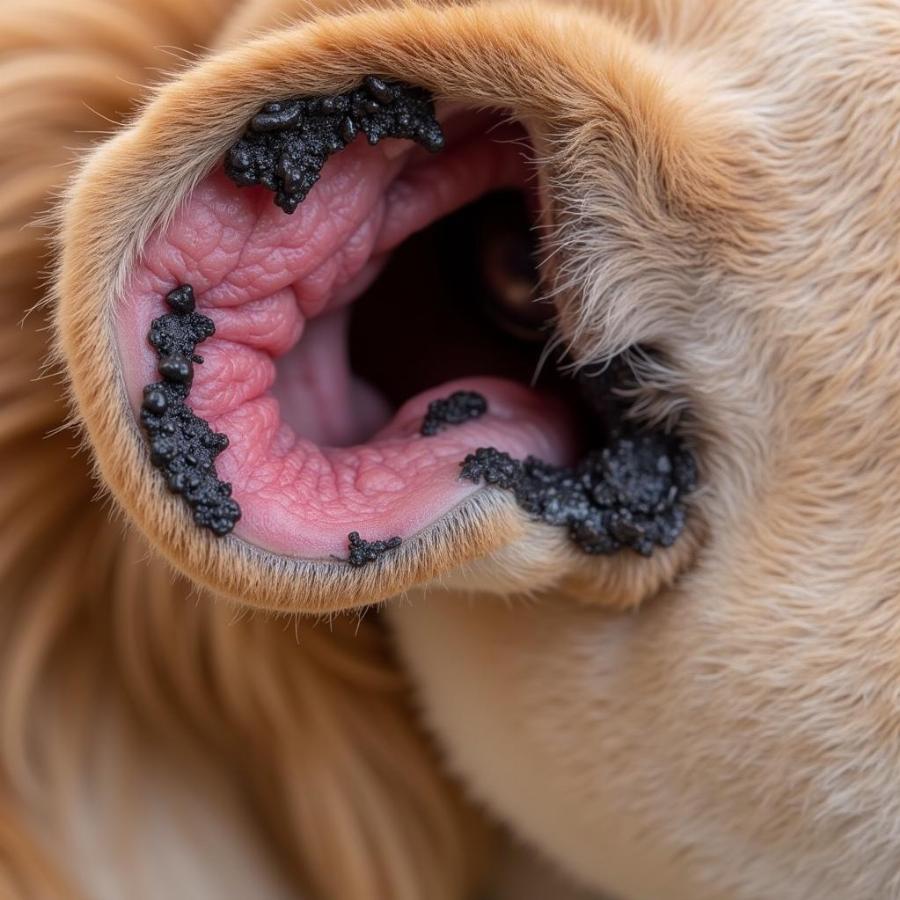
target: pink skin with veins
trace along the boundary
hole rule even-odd
[[[394,416],[376,390],[351,373],[346,344],[347,307],[373,281],[392,249],[413,233],[493,188],[524,185],[529,174],[520,149],[510,138],[522,136],[500,127],[491,136],[451,134],[447,149],[433,157],[420,150],[399,153],[393,140],[374,148],[359,140],[329,160],[318,183],[293,215],[285,215],[262,188],[238,189],[219,170],[204,179],[165,231],[153,235],[134,269],[118,310],[118,341],[129,398],[137,414],[144,385],[157,380],[155,353],[146,341],[151,319],[168,312],[163,298],[175,285],[192,284],[200,311],[214,320],[217,334],[197,347],[205,362],[196,366],[189,402],[195,413],[229,436],[231,446],[216,460],[219,477],[230,482],[243,513],[234,534],[277,553],[308,558],[346,555],[347,533],[356,529],[370,541],[398,535],[406,539],[427,526],[478,488],[458,478],[460,461],[478,446],[494,446],[520,457],[532,453],[552,462],[568,462],[574,447],[573,426],[561,404],[511,381],[492,378],[463,378],[412,397]],[[418,432],[429,401],[461,388],[477,390],[488,398],[489,412],[481,418],[425,439]]]

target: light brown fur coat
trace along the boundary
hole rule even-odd
[[[373,6],[274,3],[42,2],[0,10],[3,197],[1,203],[0,456],[14,475],[0,482],[0,642],[0,846],[11,891],[33,896],[98,891],[97,875],[164,897],[138,873],[151,846],[196,897],[290,892],[291,884],[339,898],[454,898],[476,882],[483,839],[443,769],[450,769],[480,803],[584,883],[631,900],[900,897],[900,800],[895,789],[900,749],[900,389],[900,7],[894,2],[724,0]],[[548,267],[563,336],[579,361],[593,364],[636,342],[658,346],[666,362],[643,365],[637,410],[651,419],[675,419],[697,449],[703,475],[686,538],[655,558],[585,559],[501,498],[482,493],[452,524],[435,526],[396,566],[369,574],[291,561],[199,534],[154,477],[121,386],[111,328],[118,292],[144,238],[213,164],[260,103],[275,96],[337,90],[372,70],[422,84],[448,100],[509,110],[527,125],[540,163]],[[40,294],[41,228],[21,228],[50,205],[104,115],[117,135],[89,156],[57,204],[56,278],[47,304],[18,324]],[[398,669],[375,622],[336,618],[331,628],[287,617],[343,610],[408,592],[388,610],[403,666]],[[35,379],[50,342],[41,317],[49,314],[55,336],[53,373],[61,372],[89,451],[73,458],[73,432],[46,434],[64,419],[59,378]],[[441,766],[412,715],[408,682],[440,747]],[[124,518],[94,498],[89,459]],[[226,824],[199,850],[191,819]],[[174,61],[162,47],[175,44],[200,56]],[[160,65],[159,91],[140,87]],[[160,555],[188,577],[172,577]]]

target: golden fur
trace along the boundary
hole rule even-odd
[[[121,824],[141,815],[85,798],[85,785],[133,784],[157,766],[170,798],[197,784],[201,820],[227,819],[222,845],[241,848],[258,897],[298,885],[330,898],[462,897],[478,877],[479,826],[440,769],[451,768],[482,803],[586,885],[630,898],[900,898],[897,706],[900,573],[900,382],[896,375],[900,310],[900,7],[880,0],[658,0],[410,5],[195,2],[43,2],[0,11],[3,174],[0,453],[15,476],[0,483],[0,549],[5,601],[0,611],[1,873],[15,894],[40,896],[96,890],[96,870],[110,869],[128,886],[144,845],[119,853]],[[299,562],[200,534],[158,484],[124,395],[111,331],[117,294],[145,238],[215,162],[259,104],[276,96],[343,89],[371,70],[426,85],[446,100],[509,110],[526,124],[539,159],[548,267],[562,335],[581,364],[594,364],[635,343],[656,345],[663,360],[640,363],[637,413],[675,421],[697,449],[703,473],[687,536],[654,558],[589,559],[488,492],[402,548],[397,565],[356,572],[328,563]],[[17,325],[39,294],[43,230],[21,228],[51,206],[101,116],[132,122],[87,156],[59,202],[53,301]],[[141,536],[93,499],[87,454],[73,457],[71,431],[46,436],[65,416],[57,379],[35,380],[48,346],[42,311],[50,310],[58,364],[100,481]],[[404,593],[387,614],[405,666],[400,673],[373,618],[315,625],[285,615],[337,612]],[[407,675],[449,765],[438,766],[409,709]],[[222,895],[211,867],[198,867],[190,896]],[[162,45],[198,50],[198,57],[173,61]],[[93,823],[93,857],[85,848],[84,821]],[[190,833],[169,841],[191,857]],[[139,87],[161,65],[160,88]],[[612,615],[655,594],[636,614]],[[189,578],[171,577],[161,555]],[[241,897],[238,873],[224,887]]]

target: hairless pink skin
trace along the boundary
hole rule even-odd
[[[557,464],[572,460],[575,429],[563,404],[512,381],[474,377],[453,381],[413,397],[394,414],[377,390],[351,373],[346,340],[349,307],[377,275],[391,251],[408,236],[494,188],[524,185],[530,174],[515,133],[500,126],[488,136],[457,119],[448,124],[448,147],[436,157],[391,140],[372,148],[360,139],[328,161],[320,180],[294,214],[286,215],[261,188],[238,189],[218,170],[204,180],[165,230],[152,236],[133,271],[117,315],[118,339],[129,398],[137,414],[144,385],[157,380],[155,353],[146,340],[151,319],[167,312],[163,295],[182,282],[194,286],[198,310],[214,320],[217,333],[197,348],[205,361],[196,367],[189,403],[195,413],[229,436],[231,446],[216,460],[219,477],[230,482],[243,513],[234,533],[244,540],[280,554],[308,558],[346,554],[348,532],[357,530],[367,539],[414,536],[478,488],[458,478],[461,459],[479,446],[494,446],[520,458],[532,453]],[[489,409],[484,417],[424,438],[418,432],[429,401],[465,387],[485,395]]]

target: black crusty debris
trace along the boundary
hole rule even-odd
[[[348,542],[349,556],[347,561],[354,567],[360,567],[375,561],[387,552],[400,546],[402,542],[401,537],[395,536],[388,539],[369,542],[361,538],[358,532],[353,531],[348,536]]]
[[[311,98],[297,98],[267,103],[251,120],[245,133],[228,151],[225,160],[225,173],[238,186],[262,185],[275,193],[275,203],[287,213],[292,213],[317,181],[328,157],[351,143],[362,132],[373,145],[388,137],[413,140],[432,152],[443,149],[444,137],[435,115],[431,96],[422,88],[368,76],[360,87],[336,95]]]
[[[473,391],[460,390],[453,393],[449,397],[436,399],[429,404],[419,433],[424,436],[433,436],[446,425],[459,425],[473,419],[479,418],[487,412],[488,407],[487,402],[483,395]]]
[[[481,448],[463,460],[461,477],[477,483],[483,482],[512,492],[518,504],[529,514],[548,524],[567,528],[570,538],[587,554],[607,554],[628,547],[648,557],[655,546],[671,546],[684,528],[686,515],[683,497],[696,487],[697,473],[693,457],[678,438],[654,432],[616,436],[608,447],[590,452],[573,468],[559,467],[532,457],[520,461],[494,448]]]
[[[231,531],[241,515],[240,507],[231,496],[231,485],[217,478],[214,460],[228,445],[227,435],[213,431],[205,421],[194,414],[185,402],[192,382],[194,364],[202,363],[202,358],[194,353],[196,346],[216,331],[212,320],[196,312],[192,286],[184,284],[165,295],[172,312],[157,318],[151,324],[148,340],[158,353],[158,370],[164,379],[144,387],[141,420],[149,438],[151,462],[164,473],[169,490],[181,495],[192,509],[194,522],[221,537]]]

